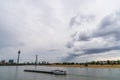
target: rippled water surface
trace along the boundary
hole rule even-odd
[[[99,68],[76,68],[60,67],[53,67],[37,66],[38,67],[32,66],[0,66],[0,80],[120,80],[120,68],[103,68],[105,69]],[[40,73],[26,72],[22,71],[25,69],[29,69],[44,70],[48,70],[48,71],[56,69],[60,69],[65,70],[67,71],[67,75],[56,75],[48,74]]]

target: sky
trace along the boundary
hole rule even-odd
[[[7,60],[12,59],[17,60],[18,50],[22,51],[21,52],[20,57],[20,62],[35,62],[35,55],[38,55],[38,59],[40,62],[42,61],[57,62],[80,62],[100,60],[116,60],[120,59],[120,4],[119,6],[120,2],[119,0],[0,0],[0,60]]]

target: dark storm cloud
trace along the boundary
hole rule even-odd
[[[95,16],[93,15],[81,15],[79,16],[75,16],[71,18],[69,26],[71,27],[75,25],[81,25],[85,23],[88,23],[94,20],[95,18]]]
[[[89,36],[85,33],[79,33],[78,41],[87,41],[91,38],[88,38],[91,36]]]
[[[63,57],[63,61],[69,61],[81,56],[86,55],[94,54],[103,53],[115,50],[120,50],[120,46],[112,46],[114,47],[110,47],[100,48],[94,48],[81,50],[76,50],[72,53],[68,54],[64,59]],[[76,55],[76,53],[77,53],[77,54]]]
[[[119,36],[120,32],[120,23],[119,25],[120,21],[120,12],[119,14],[118,12],[114,14],[109,16],[104,17],[103,19],[99,25],[99,27],[94,31],[93,31],[91,35],[87,35],[87,33],[81,33],[78,35],[79,39],[77,40],[81,41],[85,41],[89,40],[93,38],[95,38],[102,37],[100,38],[112,37],[116,39],[116,40],[120,40],[120,34]]]
[[[106,17],[102,20],[100,25],[98,29],[96,31],[95,30],[91,36],[91,38],[100,37],[107,37],[105,36],[110,37],[111,37],[111,36],[115,38],[116,40],[120,40],[120,34],[119,36],[120,32],[120,23],[119,25],[120,21],[120,14],[116,13],[114,15],[108,16]]]
[[[119,13],[117,12],[117,13],[113,14],[112,15],[106,16],[101,20],[100,24],[98,25],[98,28],[92,32],[92,33],[88,35],[87,33],[83,32],[83,33],[79,33],[78,31],[77,34],[74,35],[73,37],[70,37],[74,39],[76,37],[78,38],[74,40],[74,43],[78,42],[78,41],[81,42],[84,41],[84,42],[88,42],[89,43],[93,39],[95,38],[96,39],[102,38],[103,40],[108,40],[109,39],[110,41],[111,37],[112,37],[112,41],[113,43],[110,42],[108,42],[109,43],[109,46],[112,46],[112,47],[106,47],[105,44],[104,47],[102,48],[101,47],[99,48],[99,46],[97,48],[93,48],[92,47],[87,49],[80,49],[80,48],[78,48],[76,49],[76,47],[72,46],[72,48],[74,49],[73,53],[70,54],[68,54],[68,56],[66,57],[66,59],[63,60],[72,60],[72,59],[75,59],[76,57],[82,56],[82,55],[89,55],[89,54],[98,54],[98,53],[105,53],[105,52],[113,51],[113,50],[120,50],[119,41],[120,41],[120,12]],[[70,44],[73,43],[73,42],[69,43],[70,46],[69,48],[71,48],[71,45]],[[76,54],[76,53],[82,52],[82,54]],[[117,45],[115,44],[114,43],[117,43]],[[93,45],[96,45],[96,44],[93,44]],[[74,44],[71,44],[74,45]],[[79,34],[78,33],[79,33]],[[102,44],[102,43],[101,43]]]
[[[108,52],[114,50],[120,50],[120,46],[111,46],[113,47],[108,47],[100,48],[96,48],[86,49],[82,50],[84,54],[92,54],[103,53]],[[78,49],[77,52],[79,51]]]

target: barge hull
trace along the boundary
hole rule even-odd
[[[31,72],[42,73],[53,74],[53,72],[48,71],[44,71],[32,70],[23,70],[26,72]]]

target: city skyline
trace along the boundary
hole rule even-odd
[[[120,1],[118,0],[49,0],[34,0],[19,0],[21,1],[15,0],[1,0],[0,3],[0,38],[0,60],[7,60],[12,59],[17,61],[18,53],[19,48],[21,52],[20,55],[20,62],[30,62],[35,61],[36,54],[37,56],[38,54],[38,61],[62,62],[70,61],[71,62],[83,62],[87,61],[104,60],[119,60],[120,58],[120,24]]]

